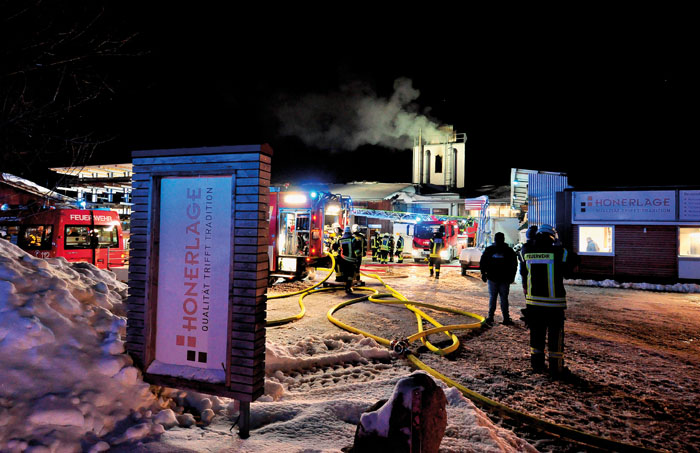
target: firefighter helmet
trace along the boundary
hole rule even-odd
[[[359,230],[359,225],[355,224],[353,224],[351,229],[352,233],[357,233]]]
[[[557,237],[557,233],[555,229],[551,225],[545,224],[540,226],[537,230],[536,237],[539,238],[546,238],[554,242]]]

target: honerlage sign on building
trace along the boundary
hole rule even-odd
[[[676,221],[676,191],[670,190],[661,190],[659,191],[632,191],[574,192],[573,212],[575,221],[627,221],[631,222],[648,221]]]

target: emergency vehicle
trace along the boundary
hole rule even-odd
[[[326,257],[327,248],[324,244],[324,235],[334,223],[343,228],[348,225],[352,202],[350,198],[341,195],[315,191],[305,192],[298,191],[294,192],[278,191],[271,187],[269,210],[269,233],[270,237],[268,254],[270,261],[270,284],[278,278],[292,279],[306,277],[310,268],[326,266],[330,266],[330,258]]]
[[[430,240],[439,229],[443,226],[445,247],[440,253],[442,260],[448,262],[459,256],[460,250],[465,246],[464,242],[460,236],[458,220],[447,220],[443,221],[437,220],[421,221],[415,224],[412,245],[412,256],[415,262],[424,262],[428,257],[430,253]]]
[[[40,258],[64,257],[68,262],[89,262],[102,269],[125,266],[128,260],[124,236],[117,211],[101,210],[69,209],[55,208],[57,209],[43,209],[37,212],[17,212],[13,218],[5,218],[2,223],[2,228],[10,241],[33,256]]]

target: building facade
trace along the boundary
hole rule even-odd
[[[584,276],[630,281],[666,282],[675,281],[700,280],[700,188],[637,188],[633,189],[580,191],[567,189],[559,203],[569,229],[568,246],[580,256],[579,275]]]

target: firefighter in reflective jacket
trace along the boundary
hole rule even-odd
[[[440,253],[444,247],[444,230],[441,225],[439,231],[435,232],[430,240],[429,246],[430,248],[429,262],[429,266],[430,276],[432,277],[434,273],[436,279],[439,279],[441,260]]]
[[[352,234],[350,227],[346,227],[344,233],[339,242],[340,260],[339,258],[340,269],[344,279],[346,291],[350,292],[354,279],[357,263],[361,258],[362,245],[359,239]]]
[[[541,225],[537,231],[534,241],[524,245],[521,251],[522,261],[520,270],[526,302],[525,320],[530,329],[531,366],[535,372],[545,371],[545,342],[548,346],[549,358],[549,371],[555,376],[560,376],[564,371],[564,326],[566,303],[566,293],[563,280],[575,265],[576,256],[561,246],[557,240],[556,230],[548,225]]]
[[[379,239],[378,232],[375,231],[372,235],[370,241],[370,247],[372,254],[372,262],[376,262],[378,258],[378,253]]]
[[[379,246],[379,260],[381,264],[388,264],[389,248],[390,244],[389,237],[389,233],[384,233],[381,238]]]
[[[362,260],[366,254],[366,237],[361,231],[357,224],[353,224],[351,231],[352,231],[353,237],[357,240],[358,244],[360,250],[358,254],[358,258],[355,264],[354,280],[360,283],[360,271]]]
[[[403,257],[404,239],[401,235],[400,233],[397,233],[396,248],[397,263],[403,263]]]

